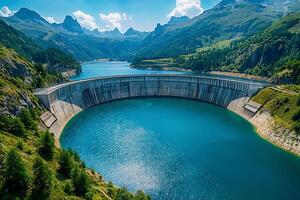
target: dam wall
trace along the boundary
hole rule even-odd
[[[58,139],[64,127],[71,118],[82,110],[92,107],[96,105],[115,100],[142,97],[173,97],[197,100],[217,105],[231,110],[238,113],[246,118],[254,117],[254,113],[244,108],[252,95],[265,86],[264,84],[233,80],[198,76],[170,75],[133,75],[127,76],[104,77],[84,80],[67,83],[45,89],[35,93],[51,113],[45,116],[46,120],[51,121],[51,123],[46,123],[51,132],[52,131]]]

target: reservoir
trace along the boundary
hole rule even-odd
[[[222,199],[226,200],[255,199],[300,199],[300,159],[276,147],[259,137],[250,123],[239,116],[223,108],[209,104],[190,100],[170,98],[139,98],[110,102],[85,110],[74,117],[66,126],[61,137],[60,141],[63,148],[71,148],[77,151],[88,167],[93,168],[103,176],[105,180],[109,180],[121,187],[125,187],[132,191],[141,189],[148,193],[155,200],[174,200]]]
[[[97,77],[106,76],[125,75],[140,74],[191,74],[191,72],[166,71],[160,70],[153,70],[139,69],[135,69],[130,67],[130,63],[126,62],[114,61],[116,62],[98,62],[94,61],[96,62],[86,62],[82,64],[82,73],[77,76],[70,78],[73,80],[78,80]]]

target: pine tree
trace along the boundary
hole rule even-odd
[[[39,152],[41,156],[47,160],[52,160],[54,155],[54,150],[55,148],[53,135],[50,132],[46,131],[42,136],[41,145],[39,149]]]
[[[23,123],[20,119],[19,117],[14,117],[7,115],[1,115],[0,118],[0,128],[5,131],[13,134],[17,136],[24,136],[26,135],[26,131],[25,127]]]
[[[150,196],[146,195],[143,191],[139,190],[135,193],[135,195],[133,199],[134,200],[151,200]]]
[[[31,196],[33,200],[44,200],[49,199],[50,193],[51,193],[52,181],[52,174],[50,170],[46,164],[41,157],[37,157],[34,164],[33,169],[33,174],[34,176],[33,181],[33,185],[32,194]]]
[[[74,188],[74,191],[76,195],[81,196],[85,196],[85,195],[90,189],[90,184],[91,186],[90,180],[85,170],[80,168],[77,166],[76,166],[73,172],[72,176],[72,180]]]
[[[70,152],[66,150],[62,150],[60,158],[60,166],[59,170],[60,174],[61,174],[66,178],[71,178],[71,174],[73,169],[75,165],[74,159]]]
[[[29,177],[27,171],[23,162],[21,158],[16,149],[11,149],[7,155],[5,165],[6,165],[5,170],[4,177],[4,181],[2,191],[3,194],[6,194],[14,196],[22,199],[25,195],[28,188],[29,182]]]
[[[37,130],[37,125],[34,118],[31,113],[28,109],[22,109],[22,110],[19,116],[21,120],[27,129],[33,130]]]
[[[118,188],[115,199],[118,200],[129,200],[133,199],[134,196],[129,192],[128,191],[126,188],[120,188],[119,190]]]

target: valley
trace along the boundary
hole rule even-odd
[[[78,10],[81,3],[63,1],[68,12],[59,9],[51,10],[54,5],[49,3],[49,13],[45,5],[25,3],[21,0],[17,3],[6,1],[12,10],[5,5],[0,9],[0,199],[40,200],[57,199],[117,200],[206,199],[254,199],[270,199],[299,198],[300,159],[300,0],[222,0],[208,5],[206,0],[184,1],[176,0],[176,7],[169,14],[165,13],[167,1],[156,3],[148,1],[122,3],[118,0],[105,4],[118,13],[110,10],[94,12],[99,8],[106,9],[101,2],[84,2],[85,8],[98,18]],[[135,14],[121,13],[122,8]],[[155,16],[164,11],[164,17]],[[49,17],[50,9],[55,17]]]

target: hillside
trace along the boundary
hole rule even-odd
[[[120,60],[127,60],[132,57],[139,47],[141,41],[146,37],[147,33],[129,30],[129,32],[122,34],[116,29],[112,31],[100,32],[98,30],[90,31],[81,27],[77,20],[68,15],[67,15],[63,23],[58,24],[54,23],[50,24],[36,12],[23,7],[11,17],[2,18],[5,22],[17,29],[36,41],[42,48],[55,48],[71,54],[81,61],[85,61],[94,60],[100,58],[108,58]]]
[[[273,0],[223,0],[213,8],[204,12],[204,13],[199,16],[180,24],[173,25],[167,24],[163,26],[159,24],[156,28],[142,43],[141,48],[136,54],[134,64],[138,63],[145,59],[151,59],[171,57],[184,54],[192,53],[198,48],[204,47],[223,40],[234,39],[238,37],[248,36],[262,30],[271,24],[276,19],[277,19],[285,13],[299,10],[300,6],[300,2],[297,0],[287,0],[283,1]]]
[[[273,88],[266,88],[262,90],[252,98],[252,100],[262,105],[263,105],[263,109],[268,110],[276,122],[279,126],[284,127],[288,129],[294,129],[300,135],[300,96],[299,92],[300,86],[294,85],[289,85],[287,86],[283,86],[277,90]]]
[[[52,73],[59,73],[74,69],[80,72],[81,68],[79,62],[70,55],[63,52],[57,49],[51,48],[45,50],[32,41],[32,40],[19,31],[18,31],[1,20],[0,21],[0,43],[9,48],[13,49],[20,55],[30,60],[32,60],[36,63],[44,65],[46,70]]]
[[[291,14],[275,22],[262,32],[249,37],[229,42],[231,43],[224,46],[206,48],[191,56],[179,56],[173,59],[173,65],[180,67],[207,72],[208,71],[226,71],[239,72],[262,76],[273,77],[273,82],[300,83],[300,34],[299,30],[300,22],[300,16],[299,12],[294,14]]]
[[[40,121],[39,117],[44,110],[40,105],[38,100],[33,94],[34,88],[41,87],[45,84],[59,81],[64,78],[59,73],[50,73],[40,64],[38,64],[29,59],[36,57],[36,53],[44,53],[26,37],[2,23],[6,29],[0,31],[1,34],[7,37],[0,37],[1,41],[5,41],[8,46],[0,43],[0,198],[5,200],[16,199],[44,200],[49,199],[104,199],[109,200],[113,199],[134,200],[146,200],[151,199],[141,191],[133,194],[122,188],[117,188],[110,182],[105,182],[100,175],[91,169],[87,169],[76,153],[70,150],[63,150],[55,147],[53,135],[47,131]],[[47,49],[46,54],[49,67],[53,67],[57,62],[65,67],[69,57],[58,52],[54,49]],[[2,34],[8,32],[7,31],[15,34]],[[23,51],[28,48],[29,51]]]

